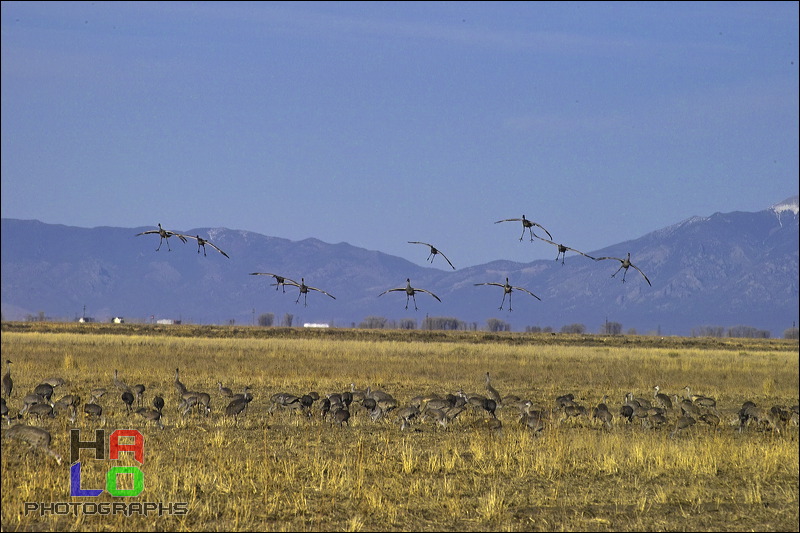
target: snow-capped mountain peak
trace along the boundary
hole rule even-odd
[[[774,211],[776,214],[780,214],[784,212],[789,211],[794,213],[794,215],[798,215],[798,211],[800,210],[800,197],[795,196],[787,199],[779,203],[773,205],[770,209]]]

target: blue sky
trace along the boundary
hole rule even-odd
[[[432,242],[459,268],[501,259],[525,262],[556,257],[557,249],[543,242],[519,241],[522,223],[494,221],[524,216],[543,225],[559,243],[587,252],[635,238],[690,217],[730,211],[759,211],[798,193],[798,2],[587,3],[425,3],[2,2],[2,12],[2,216],[84,227],[162,226],[182,232],[197,227],[227,227],[295,240],[311,237],[386,252],[424,266],[428,250],[407,240]],[[440,257],[433,266],[449,268]]]

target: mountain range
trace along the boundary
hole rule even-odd
[[[153,226],[131,228],[109,227],[84,228],[19,219],[2,218],[2,320],[22,320],[37,317],[54,320],[75,320],[86,315],[105,322],[116,316],[143,322],[164,318],[199,324],[255,324],[260,315],[272,312],[277,326],[289,314],[294,324],[323,323],[335,327],[356,327],[368,317],[381,317],[395,325],[408,320],[420,328],[425,317],[452,317],[473,328],[484,329],[489,319],[497,319],[515,331],[583,324],[587,332],[598,332],[607,321],[620,324],[625,332],[670,335],[691,335],[695,328],[749,326],[778,337],[798,322],[798,200],[796,196],[757,212],[732,212],[692,217],[635,239],[586,253],[592,256],[625,258],[630,252],[632,262],[646,274],[652,286],[633,268],[612,275],[622,264],[614,260],[594,261],[568,250],[566,260],[539,260],[528,263],[500,260],[452,271],[419,266],[401,258],[343,243],[331,244],[312,238],[296,241],[228,228],[193,228],[182,233],[206,237],[231,256],[227,259],[208,246],[207,257],[197,253],[195,240],[185,245],[174,238],[156,253],[156,235],[134,237]],[[276,290],[271,276],[251,276],[251,271],[276,273],[324,290],[336,298],[310,290],[306,307],[297,287]],[[404,291],[378,295],[387,289],[405,287],[407,279],[441,297],[441,303],[426,293],[416,293],[418,312],[412,299],[406,311]],[[502,287],[474,285],[489,282],[504,283],[507,276],[511,284],[533,291],[542,301],[518,290],[511,292],[513,312],[507,297],[502,310],[498,309],[504,293]]]

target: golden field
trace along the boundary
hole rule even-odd
[[[2,439],[2,530],[159,531],[275,530],[280,531],[575,531],[707,530],[726,531],[798,531],[798,427],[791,421],[779,432],[763,425],[738,432],[738,411],[746,399],[762,407],[797,405],[799,397],[797,340],[661,338],[657,337],[467,332],[179,326],[3,323],[2,358],[10,360],[14,389],[8,404],[12,414],[19,412],[21,398],[47,377],[58,376],[67,380],[53,395],[78,394],[86,403],[93,387],[105,387],[104,422],[80,416],[73,425],[63,413],[52,419],[23,421],[46,428],[53,436],[51,448],[65,458],[60,467],[50,456],[17,440]],[[502,396],[514,394],[545,410],[555,410],[555,397],[569,392],[590,411],[605,394],[615,419],[610,430],[590,418],[562,419],[556,409],[539,437],[518,422],[519,409],[505,404],[496,410],[503,428],[486,425],[487,412],[470,408],[444,428],[418,419],[403,431],[393,411],[377,423],[353,403],[349,424],[340,427],[321,417],[316,403],[309,418],[294,410],[269,411],[271,395],[280,392],[325,394],[369,387],[390,393],[403,408],[418,394],[468,392],[483,394],[486,371]],[[83,441],[101,427],[107,430],[135,428],[145,435],[144,490],[137,498],[117,498],[105,493],[95,498],[70,497],[69,429],[80,428]],[[671,437],[677,412],[668,413],[668,426],[652,430],[616,415],[626,393],[652,398],[656,384],[666,393],[683,395],[687,384],[695,392],[715,398],[721,420],[718,430],[701,422]],[[184,515],[24,514],[25,502],[89,502],[186,502]],[[136,415],[128,413],[112,380],[115,368],[127,385],[144,384],[146,406],[157,393],[166,400],[162,429]],[[211,415],[180,414],[173,380],[176,367],[187,388],[211,394]],[[82,488],[102,488],[110,465],[137,465],[127,453],[118,461],[94,461],[90,451],[81,451]],[[237,422],[223,414],[227,401],[218,391],[218,381],[238,392],[247,384],[255,397]]]

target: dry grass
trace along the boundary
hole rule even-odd
[[[636,337],[487,335],[472,333],[437,334],[348,331],[337,335],[275,329],[270,336],[204,328],[165,330],[89,330],[67,325],[52,333],[16,330],[3,324],[2,358],[12,360],[15,391],[9,404],[15,413],[21,398],[43,379],[57,374],[69,382],[55,397],[74,392],[87,401],[91,387],[105,386],[106,429],[137,427],[145,436],[145,490],[138,498],[122,499],[105,494],[82,501],[188,502],[185,516],[25,516],[23,502],[70,502],[68,468],[16,441],[4,441],[2,457],[2,530],[218,530],[365,531],[386,530],[467,531],[504,530],[774,530],[798,530],[798,429],[792,424],[781,434],[758,428],[739,433],[730,424],[742,402],[748,399],[763,407],[798,403],[798,353],[796,341],[721,341]],[[421,393],[484,392],[483,376],[488,370],[501,394],[515,394],[549,410],[556,396],[571,391],[582,404],[593,407],[605,393],[615,413],[625,392],[651,396],[656,384],[669,393],[682,393],[683,386],[716,398],[723,420],[720,431],[698,424],[672,439],[669,428],[650,430],[616,421],[614,429],[607,431],[585,419],[559,424],[557,415],[539,438],[516,423],[517,409],[506,407],[497,410],[504,427],[498,433],[485,428],[481,413],[465,413],[446,429],[419,422],[403,433],[394,417],[377,423],[354,407],[350,427],[336,427],[316,416],[310,420],[293,412],[267,413],[272,393],[341,392],[355,385],[388,391],[403,405]],[[148,403],[157,392],[167,400],[163,431],[126,412],[112,381],[114,368],[128,384],[144,383]],[[212,394],[212,417],[179,416],[173,382],[175,366],[187,387]],[[255,396],[248,415],[235,424],[219,414],[225,403],[217,391],[217,380],[236,391],[249,384]],[[53,434],[53,448],[69,458],[69,428],[79,427],[85,440],[99,423],[81,418],[73,427],[64,416],[40,423]],[[83,460],[83,488],[102,488],[109,462]],[[126,456],[119,465],[136,464]]]

